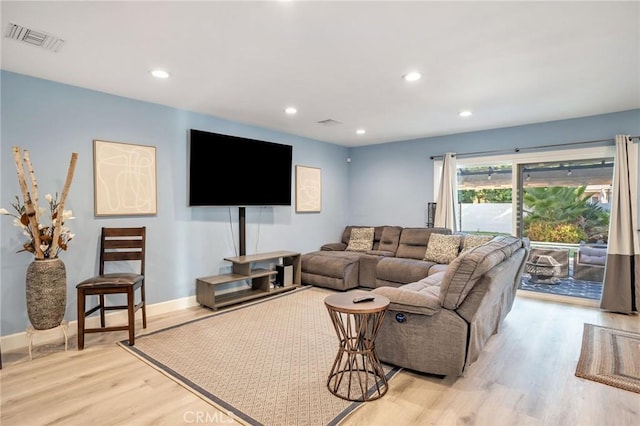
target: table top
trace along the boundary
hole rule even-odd
[[[230,257],[226,257],[223,259],[235,263],[243,264],[264,261],[278,258],[283,257],[293,257],[300,256],[300,253],[291,251],[281,250],[277,251],[262,253],[258,253],[250,255],[246,255]]]
[[[326,306],[331,309],[339,312],[359,314],[374,313],[382,311],[386,309],[390,303],[389,299],[384,296],[367,291],[359,290],[353,290],[343,293],[337,293],[326,297],[324,301]],[[375,300],[357,303],[353,303],[353,299],[361,296],[373,296]]]

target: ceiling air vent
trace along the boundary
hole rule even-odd
[[[13,23],[9,23],[5,36],[7,38],[23,42],[51,51],[56,52],[61,48],[65,41],[59,37],[42,31],[32,29]]]
[[[316,123],[326,126],[334,126],[342,124],[343,123],[333,119],[327,119],[319,121]]]

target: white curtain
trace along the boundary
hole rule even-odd
[[[608,248],[602,297],[600,303],[601,308],[609,311],[630,314],[638,311],[640,296],[640,250],[637,219],[638,213],[638,146],[632,142],[630,137],[625,135],[617,135],[614,170],[612,200],[608,244]]]
[[[456,216],[456,208],[458,203],[457,190],[457,174],[455,153],[446,153],[444,157],[438,197],[436,201],[436,208],[434,220],[434,226],[448,228],[453,231],[457,231]]]

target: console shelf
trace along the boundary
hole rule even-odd
[[[198,303],[213,309],[247,301],[291,290],[301,285],[301,260],[300,253],[288,251],[276,251],[265,253],[224,258],[232,263],[232,273],[196,278],[196,298]],[[271,288],[270,277],[276,275],[276,271],[258,268],[253,268],[256,263],[282,259],[282,265],[289,265],[293,267],[293,281],[291,285]],[[215,295],[215,287],[218,285],[241,281],[250,280],[251,288]]]

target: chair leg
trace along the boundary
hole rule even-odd
[[[132,346],[135,344],[135,297],[134,299],[135,293],[133,288],[129,288],[127,292],[127,301],[128,321],[129,341],[129,345]]]
[[[105,298],[103,294],[99,294],[100,313],[101,327],[104,328],[105,326]]]
[[[78,328],[77,336],[78,340],[78,350],[83,350],[84,346],[84,341],[85,319],[85,295],[83,290],[79,288],[77,295],[77,306]]]
[[[146,304],[145,289],[144,282],[141,288],[141,294],[142,310],[143,328],[147,329],[146,328],[147,326],[146,311]]]

